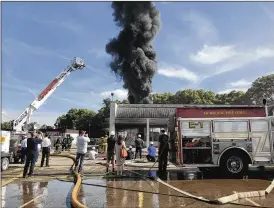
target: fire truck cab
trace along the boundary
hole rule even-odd
[[[249,165],[260,166],[273,165],[273,141],[274,137],[273,130],[273,117],[266,116],[265,107],[256,107],[252,106],[240,107],[231,106],[230,108],[218,107],[211,107],[197,108],[193,107],[179,108],[176,111],[176,125],[175,130],[177,133],[177,162],[179,165],[192,167],[207,168],[219,167],[226,176],[235,177],[242,176],[247,174]]]

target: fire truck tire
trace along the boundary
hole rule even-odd
[[[5,158],[7,157],[1,159],[1,171],[6,171],[9,167],[9,158]]]
[[[243,153],[239,151],[230,151],[232,152],[225,153],[225,154],[221,159],[221,169],[224,175],[228,177],[236,178],[241,177],[248,174],[248,160],[247,156]]]

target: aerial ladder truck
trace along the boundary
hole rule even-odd
[[[20,135],[26,134],[30,128],[30,120],[33,113],[39,109],[39,108],[53,93],[65,80],[73,71],[82,70],[85,66],[84,60],[76,56],[71,62],[70,66],[67,66],[66,70],[62,72],[43,90],[39,95],[20,115],[20,116],[13,121],[13,132],[1,131],[1,169],[4,170],[8,169],[9,163],[11,158],[15,157],[14,154],[9,151],[10,142],[11,138],[14,139]]]
[[[57,88],[57,87],[61,85],[65,80],[73,71],[82,70],[85,66],[84,61],[80,58],[74,58],[71,63],[64,72],[62,72],[44,89],[40,94],[23,112],[13,123],[13,128],[16,132],[20,132],[24,131],[29,128],[30,121],[31,117],[32,114],[39,109],[39,108]]]

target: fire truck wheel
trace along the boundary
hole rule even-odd
[[[221,160],[221,168],[225,176],[230,177],[241,177],[248,174],[248,161],[246,157],[243,153],[237,151],[233,151],[224,155]]]
[[[9,165],[9,159],[7,158],[2,158],[1,161],[1,171],[6,171],[8,169]]]

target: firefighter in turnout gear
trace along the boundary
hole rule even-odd
[[[159,172],[166,172],[167,168],[168,161],[169,145],[169,138],[166,131],[164,130],[165,129],[161,130],[161,135],[159,137],[159,148],[158,152],[159,158],[159,169],[158,167]]]
[[[103,149],[104,151],[103,146],[103,142],[104,138],[102,136],[99,140],[98,144],[99,146],[99,150],[98,151],[99,153],[103,153],[104,152]]]
[[[61,145],[61,137],[59,136],[56,141],[55,144],[56,152],[59,152],[59,148]]]
[[[69,135],[67,135],[67,146],[66,148],[69,152],[70,150],[72,145],[73,137],[72,137]]]
[[[68,138],[66,137],[64,137],[62,141],[62,151],[66,150],[67,148]]]

